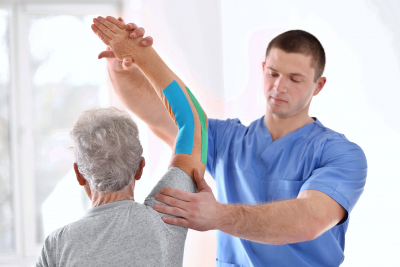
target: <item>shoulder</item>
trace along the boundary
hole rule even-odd
[[[209,126],[208,127],[213,130],[218,129],[225,129],[229,127],[239,127],[244,126],[238,118],[231,119],[229,118],[225,120],[215,119],[209,119],[208,122]]]
[[[59,243],[63,240],[65,235],[65,231],[68,226],[69,225],[65,225],[65,226],[59,228],[55,230],[46,238],[44,242],[43,249],[45,252],[48,258],[53,258],[54,254],[55,256],[55,251]]]
[[[250,131],[252,132],[257,131],[260,126],[260,123],[263,123],[263,117],[260,118],[252,122],[247,126],[242,123],[238,118],[232,118],[234,119],[229,118],[225,120],[215,119],[209,119],[208,131],[209,130],[213,134],[225,135],[226,134],[233,133],[237,134],[238,133],[246,133]]]
[[[359,145],[354,142],[349,141],[344,134],[339,133],[320,124],[318,124],[319,132],[316,138],[319,139],[319,143],[321,146],[322,151],[321,158],[321,163],[322,165],[335,162],[339,163],[340,162],[352,163],[356,162],[360,164],[360,167],[364,166],[366,169],[367,163],[365,154],[363,150]]]

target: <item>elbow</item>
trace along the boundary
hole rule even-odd
[[[302,229],[300,229],[292,242],[289,243],[297,243],[302,242],[309,241],[313,240],[318,237],[317,232],[314,227],[309,226],[307,226]]]
[[[303,237],[304,240],[302,241],[311,241],[315,239],[320,235],[319,232],[314,229],[310,229]]]
[[[302,237],[303,241],[311,241],[317,238],[325,232],[326,228],[323,222],[315,221],[313,223],[309,223],[309,225],[305,226],[303,232]]]

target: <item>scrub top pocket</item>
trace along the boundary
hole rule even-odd
[[[245,267],[242,265],[235,264],[231,263],[228,263],[222,262],[217,259],[216,262],[216,266],[219,267]]]

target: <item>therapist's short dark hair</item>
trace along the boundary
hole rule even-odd
[[[308,56],[312,57],[311,63],[311,67],[315,69],[314,82],[316,82],[322,75],[324,71],[326,61],[324,48],[319,41],[315,36],[305,31],[301,30],[290,30],[279,35],[274,38],[269,44],[267,48],[266,53],[265,59],[268,57],[269,53],[272,48],[277,48],[282,50],[288,53],[299,53]]]

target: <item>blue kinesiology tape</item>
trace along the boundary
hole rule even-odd
[[[174,114],[177,125],[178,125],[179,131],[176,143],[175,154],[191,154],[193,148],[195,127],[194,118],[190,105],[185,95],[177,82],[175,80],[162,91],[164,95],[169,103]]]

